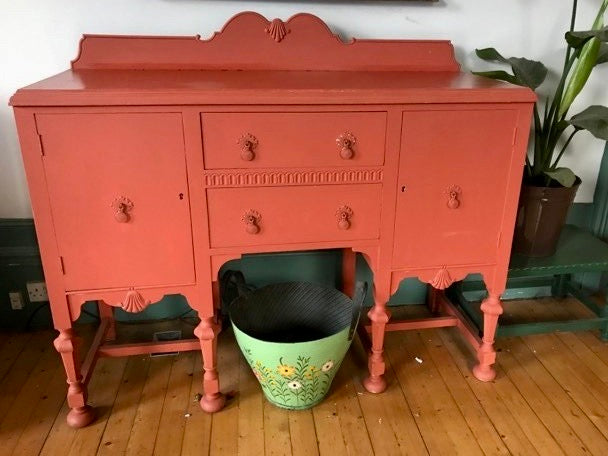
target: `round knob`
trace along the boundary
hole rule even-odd
[[[255,220],[252,221],[247,223],[246,225],[246,229],[247,233],[251,234],[255,234],[259,233],[260,229]]]
[[[336,210],[336,215],[338,223],[338,228],[344,230],[348,230],[351,226],[350,220],[353,214],[353,212],[351,208],[345,205],[340,207]]]
[[[351,225],[349,220],[346,217],[338,222],[338,227],[343,230],[347,230],[349,229]]]
[[[260,228],[259,223],[261,219],[260,215],[257,211],[253,210],[249,210],[243,215],[242,220],[245,224],[245,229],[247,233],[254,235],[260,233]]]
[[[251,161],[253,160],[255,155],[253,151],[253,147],[251,143],[250,142],[246,142],[241,152],[241,158],[246,161]]]
[[[354,151],[353,148],[356,142],[356,138],[351,132],[346,132],[338,136],[336,140],[337,145],[340,150],[340,157],[343,159],[352,159],[354,155]]]
[[[126,223],[130,221],[130,217],[129,212],[133,207],[133,203],[127,198],[123,196],[117,198],[113,201],[111,206],[114,210],[114,216],[115,220],[119,223]]]
[[[238,139],[237,143],[240,145],[241,152],[240,155],[242,160],[247,161],[252,161],[255,157],[254,149],[258,146],[258,141],[252,134],[246,133]]]
[[[450,191],[452,192],[449,192],[449,199],[447,203],[448,208],[453,209],[457,209],[460,205],[460,203],[458,199],[458,192],[454,191]]]
[[[128,222],[130,217],[129,216],[126,212],[119,211],[115,213],[115,220],[120,223],[124,223]]]
[[[342,159],[350,159],[352,158],[354,154],[352,149],[349,144],[348,146],[343,147],[340,152],[340,155]]]

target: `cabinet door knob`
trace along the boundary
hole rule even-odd
[[[260,226],[259,226],[261,219],[261,215],[257,211],[253,210],[249,210],[243,215],[242,220],[245,224],[245,229],[247,233],[252,234],[258,234],[260,231]]]
[[[240,155],[242,160],[248,161],[252,161],[255,157],[254,151],[258,144],[258,140],[252,134],[246,133],[237,140],[240,147]]]
[[[459,198],[460,196],[461,191],[460,187],[456,186],[452,186],[448,191],[448,196],[447,207],[451,209],[455,209],[459,208],[460,204]]]
[[[126,223],[130,221],[130,216],[129,212],[133,209],[133,203],[127,198],[122,196],[117,198],[112,202],[111,206],[114,210],[114,217],[117,222],[122,223]]]
[[[340,157],[345,160],[353,158],[354,152],[353,148],[356,143],[356,138],[352,133],[348,132],[343,132],[336,140],[337,147],[340,149]]]
[[[344,230],[348,230],[351,226],[351,219],[353,215],[353,212],[351,208],[345,205],[342,206],[337,209],[336,214],[338,224],[338,228]]]

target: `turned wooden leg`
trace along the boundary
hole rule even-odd
[[[383,299],[378,299],[374,295],[374,305],[367,315],[371,319],[372,333],[372,344],[368,362],[369,376],[363,381],[363,385],[367,391],[374,393],[381,393],[386,389],[387,385],[384,375],[385,369],[385,363],[383,353],[383,348],[385,331],[385,327],[390,318],[390,313],[386,308],[386,301]]]
[[[571,275],[569,274],[561,274],[554,276],[553,282],[551,286],[551,293],[553,297],[558,298],[565,298],[568,294],[566,287],[567,283],[570,281]]]
[[[94,418],[94,414],[93,410],[87,403],[87,392],[86,387],[82,382],[82,378],[78,353],[78,344],[73,329],[69,328],[60,330],[59,335],[54,342],[54,346],[61,356],[67,376],[68,389],[67,396],[67,401],[70,408],[71,409],[67,416],[67,423],[72,427],[78,428],[83,427],[91,423]]]
[[[352,298],[354,293],[356,278],[356,253],[351,249],[342,249],[342,267],[341,271],[342,275],[342,289],[343,293]]]
[[[194,334],[199,338],[203,357],[203,366],[204,370],[203,379],[204,394],[200,401],[201,408],[205,411],[211,413],[219,411],[224,407],[226,399],[224,395],[220,392],[219,383],[219,378],[217,370],[217,336],[220,331],[220,326],[213,317],[202,318],[200,323],[195,329]]]
[[[482,381],[490,381],[495,378],[496,373],[492,366],[495,362],[496,358],[496,353],[493,346],[498,320],[503,311],[499,295],[491,294],[482,302],[481,307],[483,314],[484,326],[482,342],[477,354],[479,363],[473,369],[473,373],[476,378]]]
[[[98,303],[98,310],[100,319],[107,318],[109,322],[108,328],[105,337],[105,341],[114,341],[116,338],[116,328],[114,316],[114,307],[109,305],[104,302],[100,300]]]

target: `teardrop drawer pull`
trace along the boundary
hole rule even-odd
[[[260,227],[261,215],[257,211],[253,210],[249,210],[243,215],[242,220],[245,224],[245,228],[247,233],[254,235],[260,233]]]
[[[242,160],[247,161],[251,161],[256,157],[254,152],[258,144],[257,138],[250,134],[246,133],[237,140],[237,144],[239,144],[241,152],[240,153]]]
[[[121,223],[125,223],[129,222],[131,217],[129,213],[133,207],[133,203],[127,198],[122,196],[117,198],[112,202],[111,206],[114,210],[114,217],[117,222]]]
[[[450,209],[458,209],[460,205],[460,201],[459,200],[461,192],[461,188],[457,186],[453,186],[448,189],[448,198],[447,207]]]
[[[351,208],[343,204],[336,212],[336,216],[338,221],[338,228],[344,230],[348,230],[351,226],[351,219],[353,215],[353,212]]]
[[[353,148],[356,143],[356,138],[352,133],[348,132],[343,132],[336,140],[337,145],[340,150],[340,157],[345,160],[353,158],[354,152]]]

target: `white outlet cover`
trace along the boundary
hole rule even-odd
[[[46,286],[45,282],[27,282],[26,286],[28,293],[28,297],[30,302],[41,302],[48,301],[48,295]]]
[[[23,297],[21,293],[22,292],[9,292],[9,298],[12,310],[22,310],[24,306]]]

